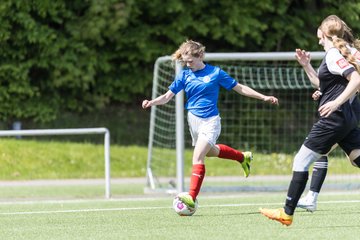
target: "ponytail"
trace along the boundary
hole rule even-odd
[[[356,61],[356,58],[352,55],[350,49],[346,46],[348,46],[348,42],[347,42],[343,39],[336,36],[333,36],[332,39],[334,46],[337,48],[347,61],[355,67],[356,71],[360,73],[360,68]]]

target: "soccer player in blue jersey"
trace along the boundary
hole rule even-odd
[[[317,207],[317,201],[318,195],[321,189],[327,173],[328,165],[328,156],[323,156],[314,163],[310,185],[310,189],[306,195],[306,196],[300,199],[297,206],[312,212],[316,211]],[[348,47],[352,54],[356,59],[359,66],[360,64],[360,53],[358,49],[360,49],[360,41],[353,36],[351,28],[348,27],[346,23],[342,21],[344,29],[344,34],[343,38],[349,45]],[[319,88],[318,84],[317,74],[313,69],[310,63],[310,55],[303,50],[297,49],[296,54],[297,59],[301,65],[308,69],[307,74],[311,77],[315,78],[317,80],[312,82],[315,88]],[[351,106],[355,114],[358,121],[360,121],[360,102],[356,94],[350,100]],[[315,101],[319,100],[322,94],[318,89],[313,93],[312,97]],[[337,16],[333,15],[330,17],[338,19],[338,21],[341,21]],[[355,167],[359,167],[356,164],[352,163]]]
[[[360,85],[360,77],[359,73],[360,69],[356,62],[348,47],[348,43],[342,39],[344,32],[344,28],[341,19],[330,16],[323,20],[318,30],[319,44],[323,46],[326,54],[318,70],[317,78],[311,79],[317,81],[322,94],[319,103],[320,118],[313,126],[299,151],[294,158],[293,167],[293,175],[289,186],[284,208],[270,209],[261,208],[260,212],[267,217],[288,226],[292,224],[294,212],[300,197],[304,190],[308,179],[308,171],[311,164],[327,154],[336,143],[346,152],[352,162],[360,167],[360,130],[357,126],[357,119],[348,100],[355,94]]]
[[[278,99],[273,96],[266,96],[246,86],[239,83],[224,71],[218,67],[204,62],[205,48],[201,43],[190,40],[188,40],[181,44],[179,48],[172,56],[173,61],[179,61],[184,67],[176,76],[166,93],[152,100],[144,100],[142,104],[142,108],[147,108],[152,106],[165,104],[179,92],[184,89],[187,99],[185,107],[188,111],[187,118],[194,148],[192,161],[193,165],[190,183],[189,195],[185,195],[182,200],[189,206],[193,207],[200,190],[205,174],[205,157],[216,157],[233,160],[240,162],[246,178],[250,173],[250,165],[252,158],[252,152],[241,152],[226,145],[216,143],[221,131],[221,127],[219,111],[217,105],[220,87],[224,88],[227,90],[233,90],[242,95],[274,104],[278,104]]]

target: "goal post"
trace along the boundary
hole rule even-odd
[[[205,53],[205,61],[213,65],[219,66],[239,82],[265,94],[277,96],[281,101],[275,112],[274,107],[254,99],[240,96],[232,91],[220,90],[218,106],[222,120],[222,132],[218,140],[236,148],[269,154],[276,153],[285,153],[292,154],[297,151],[311,127],[315,119],[316,103],[311,99],[311,95],[314,90],[306,74],[295,58],[295,52],[261,52],[257,53]],[[144,191],[168,191],[181,192],[185,190],[184,181],[184,158],[190,158],[186,150],[192,148],[184,114],[184,97],[183,91],[165,105],[151,107],[147,167],[147,185]],[[153,99],[166,92],[169,86],[174,79],[175,74],[179,67],[173,68],[170,56],[164,56],[157,59],[154,66],[154,73],[152,95]],[[325,52],[310,52],[315,67],[324,56]]]
[[[101,128],[84,128],[62,129],[40,129],[18,130],[4,130],[0,131],[0,137],[13,136],[38,136],[59,135],[76,135],[99,134],[104,134],[104,155],[105,177],[105,198],[108,199],[111,197],[110,173],[110,133],[108,129],[103,127]]]

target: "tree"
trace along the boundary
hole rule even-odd
[[[134,102],[142,95],[150,95],[152,80],[153,65],[157,57],[171,54],[186,39],[193,39],[204,43],[208,52],[235,52],[292,51],[298,47],[310,50],[320,50],[316,37],[316,29],[323,18],[330,14],[337,14],[344,19],[355,32],[360,31],[360,27],[356,24],[359,20],[360,4],[354,1],[319,0],[315,1],[305,0],[244,0],[240,2],[233,0],[224,1],[212,0],[170,0],[166,1],[128,0],[61,0],[57,1],[43,0],[22,1],[14,0],[3,0],[0,4],[0,20],[2,24],[0,30],[0,120],[11,121],[15,119],[31,119],[44,122],[53,120],[62,112],[69,112],[81,113],[103,108],[111,104]]]

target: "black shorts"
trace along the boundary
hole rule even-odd
[[[310,132],[304,142],[304,145],[313,151],[320,154],[327,154],[331,150],[332,146],[338,143],[341,148],[348,154],[354,149],[360,148],[360,129],[357,128],[357,119],[353,111],[345,109],[349,111],[336,111],[327,118],[320,118],[313,126]]]
[[[360,149],[360,128],[356,127],[358,128],[353,129],[344,139],[339,142],[338,143],[341,148],[345,151],[348,157],[352,150],[356,149]]]

